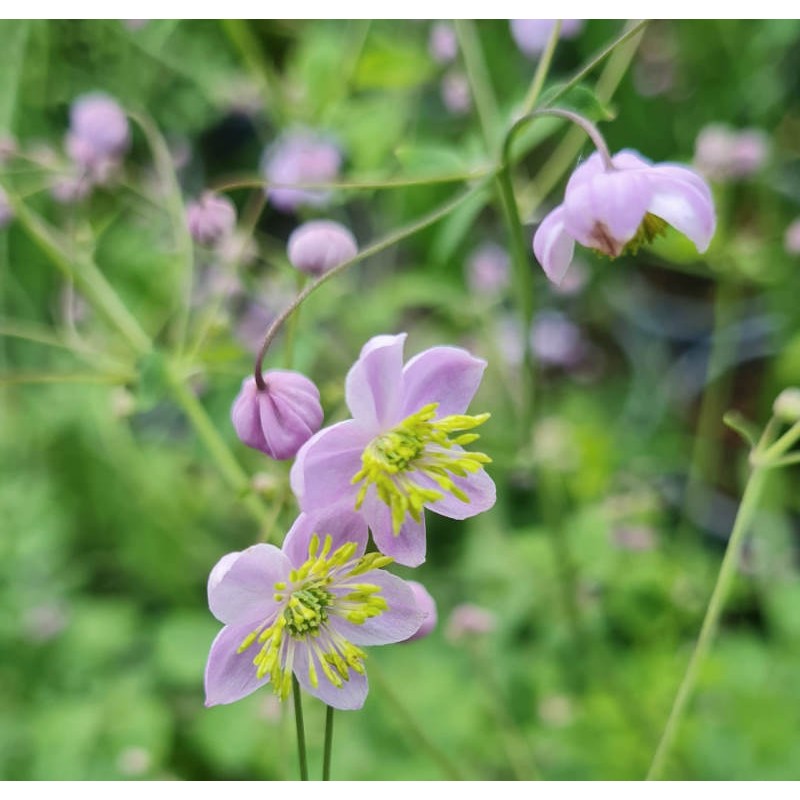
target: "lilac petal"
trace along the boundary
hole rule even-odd
[[[225,626],[212,643],[205,671],[206,706],[231,703],[244,697],[269,682],[269,674],[258,680],[257,669],[253,663],[253,659],[258,650],[256,644],[241,654],[237,652],[244,639],[253,629],[252,625]]]
[[[579,164],[568,180],[565,191],[565,195],[577,187],[586,183],[598,175],[606,171],[605,165],[602,158],[598,152],[594,152],[586,159]]]
[[[294,567],[299,568],[309,558],[308,547],[314,533],[318,535],[320,542],[324,542],[326,535],[330,535],[332,539],[331,553],[343,545],[353,541],[357,545],[354,557],[360,557],[365,551],[368,538],[368,529],[363,516],[355,511],[352,506],[340,506],[311,514],[302,512],[289,531],[284,541],[282,549]]]
[[[400,405],[402,396],[403,347],[406,337],[405,333],[394,336],[376,336],[369,340],[362,349],[360,356],[348,373],[346,379],[346,402],[354,418],[376,432],[387,429],[399,420]]]
[[[235,400],[231,410],[231,421],[239,437],[247,446],[266,452],[268,447],[264,434],[259,407],[258,390],[252,376],[244,379],[240,393]]]
[[[601,173],[572,189],[568,188],[563,206],[565,213],[564,222],[567,232],[585,246],[599,249],[611,256],[618,256],[627,242],[634,237],[645,215],[653,192],[645,169],[631,169]]]
[[[612,158],[612,163],[617,169],[624,170],[647,168],[652,167],[652,162],[645,158],[635,150],[629,149],[624,149],[615,154]]]
[[[381,594],[387,602],[389,608],[378,616],[369,619],[360,625],[352,623],[342,617],[331,617],[330,624],[333,629],[354,644],[361,646],[381,645],[404,641],[415,634],[419,629],[425,617],[416,600],[415,595],[409,583],[383,570],[373,570],[353,578],[353,583],[373,584],[381,587]],[[339,594],[347,594],[351,589],[343,588],[337,589],[335,585],[332,590]]]
[[[352,479],[362,468],[361,459],[364,449],[372,437],[357,420],[347,420],[324,429],[311,438],[299,451],[290,474],[291,486],[303,511],[322,509],[344,502],[351,502],[354,508],[358,488],[352,484]]]
[[[437,417],[465,413],[478,388],[487,364],[484,360],[473,356],[464,349],[452,347],[435,347],[424,351],[413,358],[407,363],[403,371],[404,394],[402,412],[403,419],[431,403],[438,403]]]
[[[452,481],[470,497],[467,504],[451,494],[445,494],[443,498],[433,503],[426,504],[427,509],[446,517],[459,520],[469,518],[492,508],[496,501],[496,488],[494,482],[484,469],[463,478],[454,477]],[[439,486],[430,479],[424,479],[420,477],[419,482],[433,489],[440,490]]]
[[[234,560],[230,554],[224,556],[212,571],[208,584],[208,595],[209,607],[216,618],[228,625],[236,625],[259,622],[276,612],[278,605],[273,599],[273,585],[285,579],[291,569],[290,561],[276,546],[265,544],[256,544],[238,554]]]
[[[376,495],[373,487],[366,494],[362,510],[372,533],[373,539],[378,549],[384,554],[392,557],[398,564],[415,568],[425,561],[426,545],[426,537],[424,517],[418,522],[407,516],[397,535],[394,536],[390,510]]]
[[[564,227],[564,213],[563,206],[559,206],[543,219],[534,236],[533,243],[534,254],[544,270],[549,280],[557,285],[561,283],[572,261],[574,251],[575,239],[567,233]]]
[[[710,191],[706,184],[694,173],[687,169],[666,165],[653,168],[650,172],[653,195],[647,210],[661,218],[690,239],[701,253],[706,251],[714,234],[716,223],[715,213]]]
[[[419,628],[414,634],[404,641],[410,642],[424,638],[431,634],[436,627],[438,622],[438,615],[436,603],[434,599],[423,585],[416,581],[408,581],[406,582],[413,592],[418,608],[423,615],[423,620]]]
[[[326,677],[317,657],[311,654],[309,648],[299,641],[295,648],[293,670],[302,688],[308,693],[334,708],[341,710],[358,710],[363,706],[368,692],[368,684],[366,675],[362,675],[351,669],[349,680],[345,681],[341,687],[334,686]],[[314,688],[309,679],[309,658],[313,659],[319,686]]]

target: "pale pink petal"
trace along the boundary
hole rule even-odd
[[[349,680],[345,681],[341,687],[334,686],[326,677],[316,656],[310,655],[309,648],[298,642],[295,651],[293,668],[298,681],[303,689],[308,693],[334,708],[341,710],[357,710],[363,706],[368,692],[368,684],[366,675],[362,675],[351,669]],[[314,687],[309,678],[309,658],[313,658],[317,677],[318,687]]]
[[[434,599],[423,584],[416,581],[406,581],[413,593],[418,607],[423,615],[423,620],[419,628],[414,634],[404,641],[409,642],[425,638],[436,628],[438,621],[438,613],[436,603]]]
[[[564,215],[563,206],[559,206],[543,219],[534,236],[533,243],[534,254],[544,270],[549,280],[557,285],[561,283],[572,261],[574,251],[575,239],[567,233],[564,227]]]
[[[496,501],[496,486],[486,470],[482,469],[465,477],[452,477],[454,484],[465,492],[469,498],[468,504],[449,493],[445,493],[443,499],[425,505],[429,510],[452,519],[462,520],[471,517],[488,510],[493,507]],[[433,489],[442,491],[439,486],[432,480],[419,476],[418,482]]]
[[[225,626],[212,643],[205,671],[205,680],[206,706],[232,703],[250,694],[257,689],[269,682],[269,675],[257,680],[257,669],[253,663],[253,658],[258,652],[258,646],[254,645],[242,654],[236,651],[254,627],[246,625]]]
[[[403,370],[404,393],[402,414],[403,419],[431,403],[438,403],[437,417],[465,413],[480,384],[486,365],[484,360],[473,356],[464,349],[452,347],[435,347],[424,351],[411,359]]]
[[[426,546],[426,537],[424,516],[418,523],[408,516],[396,536],[393,532],[391,514],[388,507],[377,496],[373,487],[366,494],[362,510],[369,526],[376,546],[384,554],[392,557],[398,564],[415,568],[425,561]]]
[[[354,557],[360,557],[365,551],[368,538],[367,526],[363,516],[355,511],[352,506],[340,506],[320,512],[300,514],[286,536],[282,548],[294,567],[298,568],[309,558],[308,547],[314,533],[318,535],[321,548],[326,536],[330,535],[332,539],[331,552],[335,552],[339,547],[353,541],[357,546]]]

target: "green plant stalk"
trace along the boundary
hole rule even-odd
[[[301,781],[308,781],[308,772],[307,755],[305,734],[302,705],[301,692],[297,678],[293,674],[292,681],[293,697],[295,716],[300,777]]]
[[[690,701],[700,673],[719,625],[719,621],[735,577],[745,537],[752,523],[762,495],[768,471],[762,467],[756,467],[750,473],[713,592],[705,614],[698,639],[676,696],[661,738],[658,745],[646,779],[657,780],[661,774]]]
[[[334,708],[327,705],[326,710],[324,747],[322,778],[323,781],[330,781],[332,748],[334,721]]]
[[[521,114],[525,115],[533,111],[543,88],[561,32],[562,20],[557,20],[552,29],[544,51],[540,58],[531,84],[522,103]]]

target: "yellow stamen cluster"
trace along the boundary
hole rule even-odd
[[[350,678],[350,670],[363,674],[365,653],[326,624],[331,616],[338,616],[357,626],[388,609],[387,601],[380,595],[381,587],[374,584],[356,582],[357,577],[391,563],[392,559],[379,553],[371,553],[354,559],[357,544],[353,543],[344,544],[331,553],[332,537],[326,535],[321,551],[319,536],[314,534],[309,545],[309,557],[300,568],[292,570],[286,582],[279,582],[274,585],[274,600],[284,605],[275,618],[252,631],[241,643],[237,651],[241,654],[257,642],[262,646],[253,659],[259,680],[269,675],[273,690],[283,700],[290,693],[295,651],[296,646],[308,647],[308,678],[313,687],[318,687],[317,662],[330,683],[339,688]],[[348,589],[347,594],[335,593],[332,589]]]
[[[378,496],[391,510],[394,535],[398,534],[407,514],[419,523],[426,504],[435,502],[449,493],[466,503],[470,502],[466,493],[456,485],[451,476],[464,477],[481,469],[490,459],[486,454],[465,452],[454,448],[467,445],[480,438],[478,434],[464,432],[480,426],[491,416],[487,413],[475,416],[465,415],[453,415],[436,419],[438,403],[431,403],[407,418],[394,428],[372,440],[362,454],[362,468],[352,479],[353,484],[361,483],[355,506],[358,510],[363,503],[369,486],[374,485]],[[423,486],[415,476],[423,476],[435,483],[440,489]]]

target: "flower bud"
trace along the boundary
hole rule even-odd
[[[404,641],[409,642],[424,638],[428,636],[436,626],[438,618],[436,604],[433,598],[423,585],[415,581],[406,581],[406,583],[412,591],[414,598],[419,609],[425,617],[419,629]]]
[[[236,222],[236,212],[233,204],[226,196],[207,191],[197,200],[189,203],[186,209],[186,223],[192,239],[203,246],[212,246],[227,238],[233,232]]]
[[[299,270],[313,276],[319,276],[355,257],[358,251],[358,246],[355,239],[349,230],[336,222],[325,220],[316,220],[301,225],[291,235],[288,242],[287,253],[290,263]]]
[[[265,389],[261,390],[256,384],[254,377],[250,376],[243,381],[241,391],[234,402],[231,413],[232,422],[241,441],[248,446],[261,451],[275,459],[282,460],[292,458],[306,441],[320,429],[323,418],[318,389],[311,380],[296,371],[273,370],[264,374]]]
[[[522,53],[529,57],[538,57],[544,50],[557,20],[550,19],[511,19],[510,24],[512,37]],[[562,19],[559,39],[573,39],[579,35],[584,25],[584,20],[568,19]]]
[[[473,105],[469,83],[466,75],[458,70],[451,70],[441,79],[440,92],[442,101],[446,109],[452,114],[459,115],[468,113]]]
[[[773,406],[773,412],[775,416],[784,421],[790,423],[794,423],[800,420],[800,388],[792,387],[782,390],[775,400]]]
[[[93,172],[99,170],[104,173],[124,155],[130,144],[130,133],[128,121],[124,111],[114,99],[102,93],[91,93],[78,98],[72,105],[70,112],[70,126],[66,140],[66,149],[71,158],[82,167]]]
[[[784,246],[785,250],[788,255],[800,255],[800,217],[791,223],[786,230],[784,236]]]
[[[496,626],[496,617],[492,612],[482,607],[472,604],[462,604],[453,609],[447,624],[446,638],[454,643],[470,637],[485,635],[493,632]]]
[[[449,23],[439,22],[432,26],[430,33],[428,47],[429,52],[433,59],[439,63],[444,64],[451,62],[455,59],[458,53],[458,43],[455,31]]]

